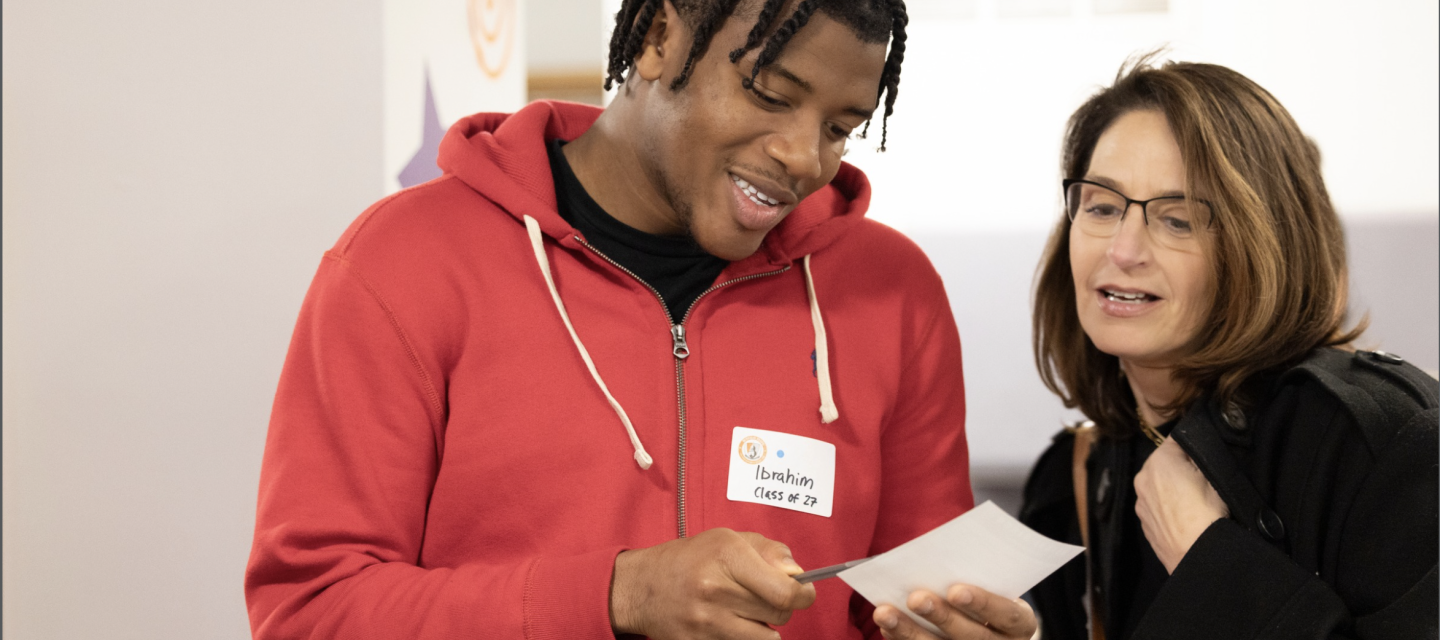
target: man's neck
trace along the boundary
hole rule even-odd
[[[627,98],[616,97],[616,103],[604,111],[594,125],[578,138],[563,146],[563,152],[574,173],[589,195],[611,216],[630,227],[655,235],[678,235],[685,232],[676,215],[653,183],[642,156],[636,146],[634,136],[627,134],[638,130],[626,122],[629,109],[620,102]]]

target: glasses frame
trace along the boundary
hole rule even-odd
[[[1145,200],[1138,200],[1132,199],[1111,186],[1088,180],[1071,178],[1062,180],[1062,195],[1064,193],[1067,218],[1073,225],[1079,206],[1072,207],[1069,195],[1070,187],[1076,184],[1087,184],[1099,187],[1112,192],[1124,199],[1126,204],[1115,227],[1117,233],[1132,204],[1138,204],[1142,207],[1142,222],[1148,229],[1148,204],[1158,200],[1191,200],[1204,204],[1210,213],[1205,228],[1214,229],[1216,219],[1214,205],[1208,200],[1181,195],[1162,196]]]

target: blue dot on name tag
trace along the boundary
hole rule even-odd
[[[786,453],[782,450],[777,450],[777,457],[780,458],[784,458]]]

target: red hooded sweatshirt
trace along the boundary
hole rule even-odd
[[[864,218],[870,189],[861,171],[844,164],[833,183],[801,202],[751,257],[730,264],[680,323],[686,355],[671,319],[654,291],[592,249],[559,214],[544,140],[578,138],[600,114],[594,107],[540,102],[512,114],[478,114],[453,125],[439,149],[443,177],[385,198],[363,213],[324,256],[300,313],[274,404],[262,470],[255,538],[244,587],[255,638],[612,639],[607,600],[615,555],[716,527],[759,533],[788,544],[802,567],[817,568],[886,551],[971,508],[960,344],[941,281],[919,249],[899,233]],[[834,444],[833,512],[828,516],[726,498],[736,426],[794,434]],[[819,583],[817,602],[779,629],[785,637],[827,639],[877,637],[863,602],[841,580]]]

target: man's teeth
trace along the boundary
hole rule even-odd
[[[758,191],[755,187],[739,177],[732,176],[732,179],[749,197],[753,201],[764,206],[775,206],[779,204],[779,201],[768,196]]]
[[[1150,294],[1140,293],[1129,293],[1104,290],[1106,297],[1114,301],[1127,302],[1143,302],[1151,298]]]

